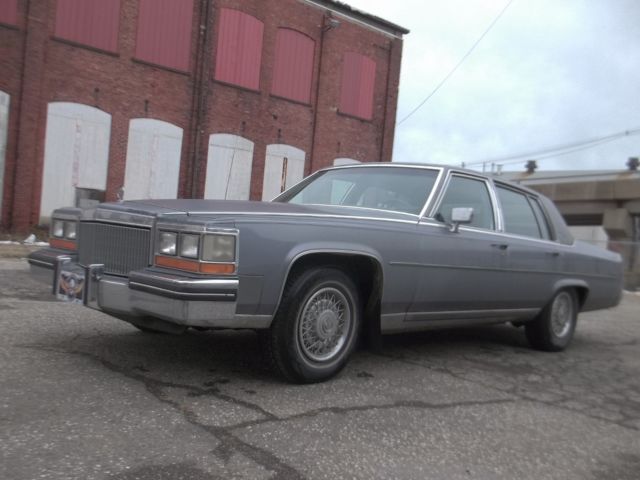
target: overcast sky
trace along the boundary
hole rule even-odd
[[[456,72],[420,110],[396,128],[394,161],[460,164],[494,159],[618,133],[640,127],[640,0],[514,0],[493,28]],[[432,91],[460,60],[506,5],[509,0],[345,0],[351,6],[386,19],[412,30],[405,38],[397,120],[402,119]],[[553,158],[539,159],[540,169],[623,169],[629,156],[640,156],[640,135],[636,134],[592,148]],[[525,162],[503,166],[505,170],[521,170]]]

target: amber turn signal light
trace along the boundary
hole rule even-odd
[[[69,250],[76,250],[77,248],[76,242],[63,239],[55,238],[50,238],[49,243],[51,247],[60,249]]]
[[[180,258],[155,255],[155,264],[159,266],[187,271],[195,273],[218,274],[233,274],[235,271],[235,264],[221,263],[203,263],[193,260],[188,260]]]

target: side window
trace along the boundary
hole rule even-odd
[[[547,218],[539,202],[535,199],[530,198],[530,202],[534,210],[542,235],[542,239],[549,240],[553,238],[549,225]]]
[[[437,220],[448,223],[451,221],[452,208],[463,207],[472,207],[474,212],[470,226],[485,229],[494,229],[494,215],[491,200],[487,186],[484,181],[453,175],[450,181],[441,203],[435,216]]]
[[[505,226],[505,231],[509,233],[536,238],[544,238],[533,209],[529,201],[525,195],[503,187],[498,186],[496,190],[502,207]]]

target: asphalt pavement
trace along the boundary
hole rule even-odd
[[[303,479],[640,479],[640,296],[628,294],[616,309],[581,315],[573,345],[566,352],[551,354],[528,349],[522,330],[507,326],[454,330],[387,337],[380,353],[359,350],[339,377],[319,385],[295,386],[278,381],[264,366],[256,335],[251,332],[189,332],[180,336],[143,333],[125,323],[89,309],[54,301],[47,288],[30,278],[25,260],[0,259],[0,479],[111,479],[116,480]]]

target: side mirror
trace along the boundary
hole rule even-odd
[[[459,228],[460,224],[467,224],[471,223],[473,216],[474,210],[470,207],[458,207],[452,209],[451,216],[451,223],[449,226],[449,228],[452,233],[457,233]]]

